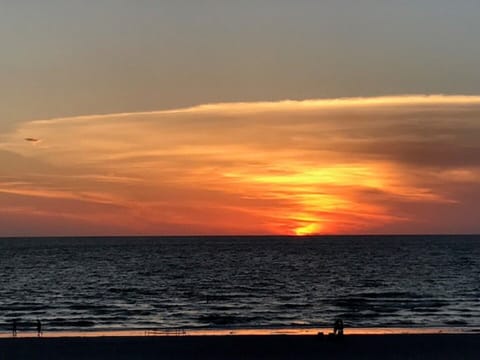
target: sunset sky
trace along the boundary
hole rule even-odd
[[[106,0],[86,2],[57,0],[1,2],[0,7],[0,80],[0,236],[111,235],[279,234],[283,235],[405,233],[480,233],[480,52],[480,2],[467,0],[383,1],[285,1],[281,0],[231,1],[209,0],[149,1]]]

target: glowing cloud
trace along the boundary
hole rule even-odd
[[[2,226],[3,235],[55,233],[55,221],[66,223],[59,232],[63,234],[280,234],[352,233],[479,232],[480,226],[472,214],[480,210],[480,190],[478,185],[480,170],[480,97],[437,95],[250,103],[212,104],[183,109],[153,112],[86,116],[71,118],[34,121],[23,124],[0,139],[0,216],[10,220]],[[51,227],[40,226],[49,218]]]

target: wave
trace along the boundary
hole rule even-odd
[[[388,291],[386,292],[363,292],[354,294],[356,295],[356,296],[368,299],[379,299],[377,298],[384,299],[396,299],[400,298],[409,299],[417,299],[421,298],[430,297],[432,296],[410,292],[391,291]]]
[[[91,320],[76,320],[57,318],[59,319],[55,319],[47,321],[47,325],[51,327],[60,327],[64,328],[69,327],[78,328],[93,327],[95,326],[95,322]]]
[[[277,308],[282,309],[303,309],[310,308],[314,305],[310,303],[283,303],[285,304],[281,304],[277,305]]]
[[[206,315],[202,315],[197,319],[202,323],[214,325],[222,325],[226,326],[231,325],[245,324],[252,323],[260,321],[265,321],[266,319],[262,317],[254,316],[241,316],[237,315],[217,314],[210,314]]]

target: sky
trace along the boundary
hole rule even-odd
[[[247,0],[243,1],[198,0],[158,1],[100,0],[96,1],[20,0],[0,2],[0,186],[0,236],[113,235],[279,234],[283,235],[405,233],[478,233],[480,150],[480,91],[479,2],[466,0],[382,1]]]

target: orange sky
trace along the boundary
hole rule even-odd
[[[364,233],[468,233],[480,231],[476,215],[480,209],[479,169],[480,163],[480,96],[401,96],[395,97],[244,103],[212,104],[177,110],[92,116],[26,122],[0,136],[0,236],[24,235],[239,234],[283,234],[287,235]],[[40,141],[25,141],[27,137]]]

